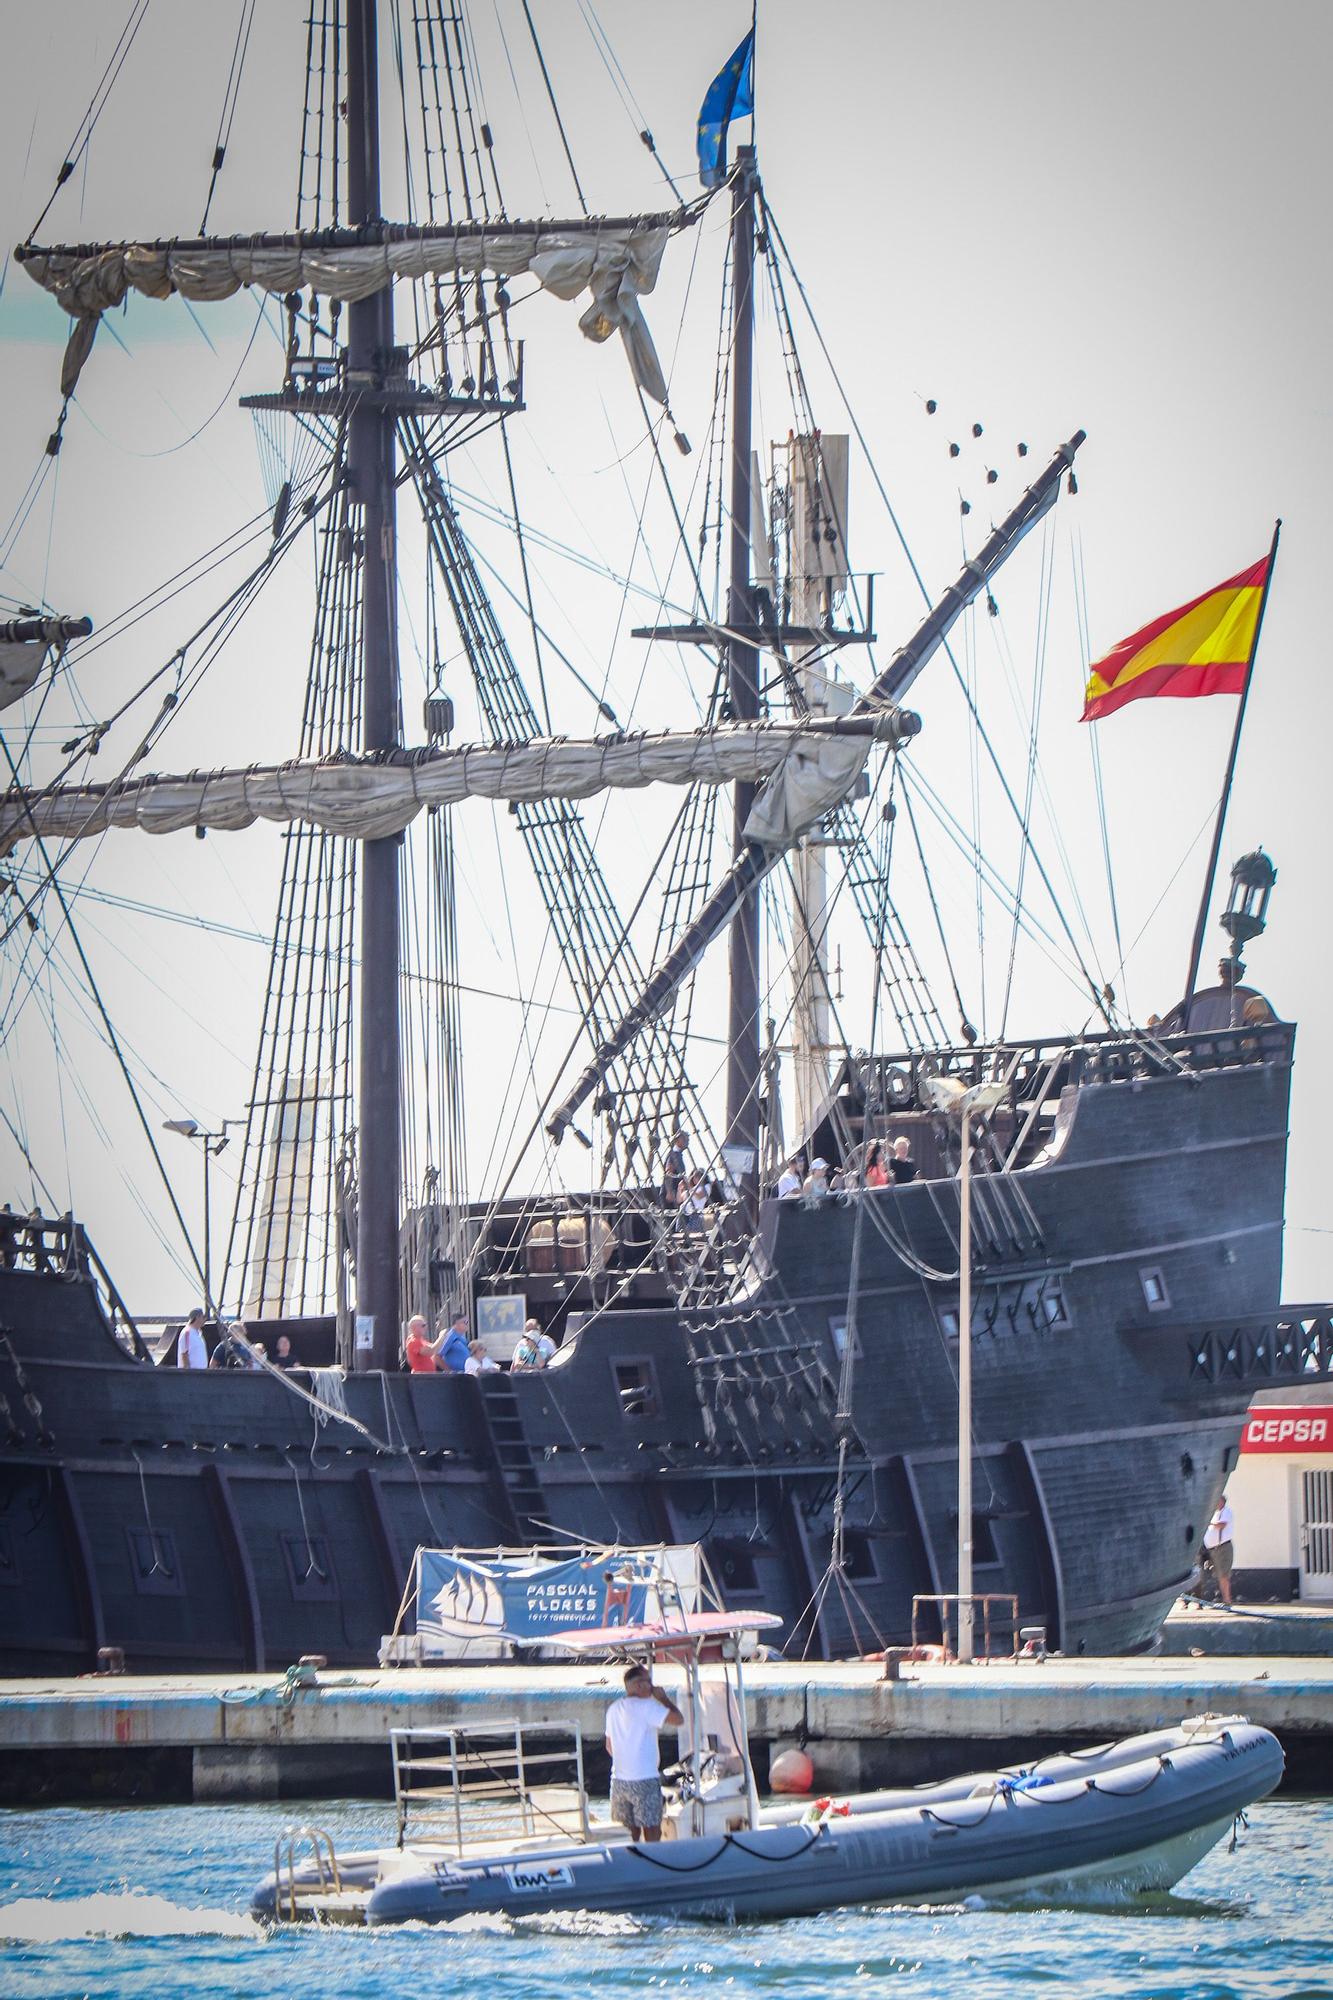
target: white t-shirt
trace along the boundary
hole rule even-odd
[[[657,1777],[659,1773],[659,1750],[657,1736],[666,1712],[655,1698],[624,1696],[611,1705],[607,1713],[605,1733],[612,1746],[612,1780],[633,1781]]]
[[[205,1369],[208,1364],[207,1348],[202,1330],[197,1326],[187,1325],[181,1329],[177,1346],[177,1366],[195,1369]]]
[[[777,1184],[777,1194],[779,1198],[783,1198],[799,1194],[802,1188],[801,1176],[794,1169],[788,1168],[780,1177]]]
[[[1232,1540],[1234,1516],[1230,1504],[1224,1499],[1208,1525],[1204,1537],[1204,1548],[1212,1549]]]

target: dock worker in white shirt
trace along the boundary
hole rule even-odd
[[[683,1716],[667,1694],[655,1686],[646,1667],[640,1664],[631,1666],[624,1676],[625,1694],[608,1708],[604,1743],[612,1761],[610,1800],[612,1817],[629,1830],[632,1839],[653,1843],[661,1839],[663,1797],[659,1771],[658,1731],[663,1727],[682,1728]]]
[[[1225,1493],[1205,1532],[1202,1555],[1203,1568],[1212,1574],[1226,1610],[1232,1609],[1232,1592],[1231,1575],[1233,1556],[1232,1538],[1234,1523],[1234,1514]]]

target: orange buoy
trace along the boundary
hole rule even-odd
[[[780,1752],[771,1759],[769,1773],[770,1788],[776,1794],[807,1794],[814,1784],[814,1768],[811,1760],[802,1750],[789,1748]]]

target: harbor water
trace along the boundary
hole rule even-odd
[[[384,1995],[484,1995],[490,2000],[576,2000],[576,1996],[725,1993],[738,1999],[884,1993],[910,2000],[1018,2000],[1046,1987],[1065,2000],[1231,2000],[1333,2000],[1333,1800],[1282,1799],[1256,1807],[1234,1853],[1222,1842],[1170,1897],[1125,1909],[994,1907],[979,1901],[944,1909],[859,1909],[763,1926],[725,1926],[568,1915],[373,1932],[304,1928],[267,1935],[245,1915],[250,1887],[271,1864],[275,1834],[284,1820],[314,1818],[345,1848],[388,1838],[385,1811],[358,1801],[303,1808],[248,1805],[11,1811],[0,1817],[0,1992],[9,2000],[232,2000],[287,2000],[298,1993],[326,2000],[384,2000]]]

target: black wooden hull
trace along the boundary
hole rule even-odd
[[[483,1546],[533,1539],[536,1524],[591,1540],[703,1542],[730,1604],[773,1609],[809,1651],[837,1656],[907,1639],[912,1596],[955,1587],[957,1184],[940,1180],[845,1198],[768,1204],[760,1224],[768,1273],[754,1295],[684,1323],[674,1311],[606,1310],[586,1324],[557,1368],[536,1376],[451,1379],[368,1375],[346,1381],[347,1406],[377,1443],[336,1422],[318,1430],[309,1408],[268,1377],[147,1367],[116,1347],[87,1278],[0,1269],[0,1552],[0,1674],[78,1672],[112,1644],[137,1668],[283,1667],[305,1652],[345,1665],[373,1661],[418,1543]],[[1146,1646],[1193,1569],[1202,1532],[1233,1460],[1254,1374],[1202,1370],[1186,1329],[1277,1312],[1291,1041],[1285,1030],[1265,1057],[1211,1070],[1086,1082],[1072,1092],[1049,1158],[1003,1184],[980,1182],[974,1334],[976,1590],[1017,1593],[1021,1615],[1066,1651],[1120,1652]],[[828,1393],[850,1325],[854,1351],[847,1550],[843,1585],[818,1593],[829,1559],[838,1436]]]

